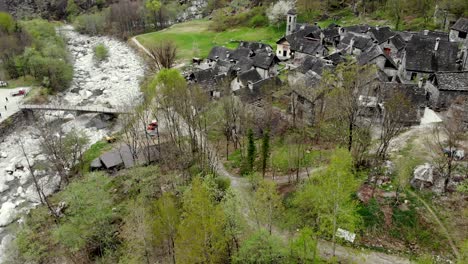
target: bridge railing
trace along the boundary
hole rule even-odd
[[[124,114],[129,112],[127,111],[118,109],[102,107],[79,106],[55,105],[38,105],[24,104],[19,106],[20,109],[39,110],[45,110],[66,111],[71,111],[95,113],[103,113],[120,114]]]

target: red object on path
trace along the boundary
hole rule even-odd
[[[154,120],[147,126],[147,130],[154,131],[158,126],[158,124],[156,120]]]
[[[26,90],[22,89],[16,92],[14,92],[10,95],[15,96],[22,96],[26,94]]]

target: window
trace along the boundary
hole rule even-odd
[[[415,80],[417,76],[417,73],[413,72],[411,74],[411,80]]]
[[[292,26],[288,25],[288,31],[291,31],[291,27]]]
[[[290,15],[289,19],[289,22],[292,22],[292,17]]]
[[[462,39],[466,39],[467,37],[467,32],[462,32],[460,31],[458,35],[458,37]]]

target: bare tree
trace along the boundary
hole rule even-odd
[[[44,193],[42,186],[40,185],[38,177],[36,176],[35,169],[28,156],[25,147],[24,142],[22,138],[18,137],[16,141],[21,150],[22,153],[26,161],[28,168],[28,170],[33,180],[33,183],[39,198],[41,204],[46,205],[51,215],[53,215],[55,219],[59,219],[59,216],[52,206],[48,198]]]
[[[433,137],[430,143],[432,151],[435,155],[434,162],[437,169],[445,179],[445,190],[450,179],[451,180],[453,172],[456,169],[457,163],[455,162],[456,158],[456,150],[465,132],[463,121],[463,112],[455,110],[450,112],[450,115],[440,124],[434,127],[432,135]]]
[[[68,184],[71,171],[81,160],[83,154],[89,142],[89,139],[83,131],[78,131],[74,129],[67,133],[62,128],[47,121],[44,115],[40,115],[36,123],[36,127],[38,128],[41,148],[54,172],[60,176],[60,188],[62,188]]]
[[[129,112],[123,115],[122,114],[120,118],[123,127],[122,132],[122,138],[124,142],[128,148],[131,154],[133,162],[136,164],[138,160],[138,156],[140,149],[141,142],[139,139],[141,131],[137,111],[134,109]]]
[[[406,95],[399,91],[395,91],[391,97],[384,102],[384,108],[381,121],[380,142],[376,152],[377,156],[382,160],[386,159],[388,147],[392,139],[400,133],[404,128],[405,124],[405,120],[410,110],[410,102]]]
[[[229,156],[229,145],[230,141],[232,141],[235,149],[239,148],[238,147],[238,136],[240,115],[241,107],[241,103],[238,98],[230,94],[222,98],[221,102],[223,110],[223,133],[226,139],[226,160]]]
[[[148,48],[149,53],[150,52],[151,56],[150,56],[154,63],[155,67],[159,70],[163,68],[171,68],[174,64],[176,59],[177,53],[177,47],[175,43],[173,41],[165,40],[153,45]]]
[[[363,150],[366,150],[370,144],[370,140],[366,139],[370,133],[370,128],[371,122],[366,122],[364,116],[363,98],[367,98],[372,94],[373,88],[376,82],[375,75],[375,67],[370,65],[360,66],[350,61],[348,61],[339,65],[333,74],[331,73],[324,74],[322,80],[328,87],[329,92],[326,93],[325,112],[325,118],[333,130],[335,139],[340,143],[347,146],[347,148],[353,155],[356,165],[362,157],[356,157],[355,154],[361,155]]]

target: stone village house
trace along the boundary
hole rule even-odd
[[[431,75],[425,85],[425,88],[427,92],[427,97],[429,101],[431,107],[436,110],[445,110],[449,108],[455,100],[461,97],[468,98],[468,71],[463,72],[439,72]]]

